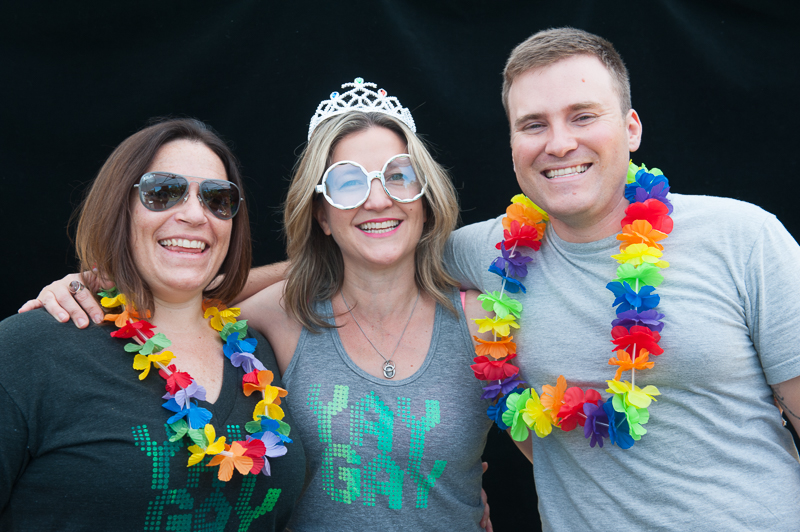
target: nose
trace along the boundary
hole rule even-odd
[[[191,183],[185,196],[178,206],[178,210],[176,214],[179,220],[183,221],[192,225],[201,225],[207,221],[207,214],[205,206],[200,197],[199,187],[199,183]]]
[[[554,124],[549,129],[549,136],[547,140],[546,151],[548,154],[560,158],[565,156],[571,151],[575,150],[578,145],[577,141],[573,133],[566,126]]]
[[[367,210],[381,211],[390,208],[393,202],[384,189],[379,179],[372,179],[370,185],[370,192],[363,206]]]

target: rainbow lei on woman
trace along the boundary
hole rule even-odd
[[[655,386],[636,387],[636,372],[652,368],[654,364],[649,357],[661,355],[664,351],[659,345],[663,314],[656,310],[661,298],[653,292],[664,280],[660,270],[670,265],[661,259],[663,247],[660,243],[673,229],[672,206],[667,197],[669,182],[660,170],[638,167],[630,162],[624,196],[630,201],[622,221],[620,253],[612,256],[619,264],[616,278],[605,286],[615,295],[616,319],[612,321],[611,336],[615,354],[608,362],[618,370],[605,391],[612,394],[606,401],[595,389],[568,388],[565,376],[559,376],[555,386],[543,385],[541,395],[532,388],[519,389],[525,384],[518,376],[519,368],[509,363],[517,354],[510,328],[518,328],[523,305],[506,294],[527,290],[518,279],[527,275],[527,265],[532,259],[519,253],[520,248],[539,249],[548,217],[546,213],[521,194],[514,197],[503,220],[504,240],[496,245],[501,254],[488,269],[502,278],[501,290],[477,296],[485,311],[494,311],[495,317],[475,320],[481,333],[492,330],[494,338],[489,342],[476,337],[476,357],[471,367],[479,380],[496,381],[484,387],[482,398],[493,400],[486,413],[503,430],[510,429],[511,436],[518,441],[526,440],[530,428],[540,437],[550,435],[553,426],[569,432],[580,425],[591,446],[603,446],[605,438],[625,450],[631,447],[647,432],[643,425],[649,421],[648,407],[659,393]],[[629,371],[631,380],[620,381],[622,374]]]
[[[153,333],[155,326],[140,317],[134,309],[126,309],[126,297],[114,288],[98,293],[102,296],[101,305],[107,308],[123,307],[121,314],[106,314],[105,320],[114,322],[119,329],[109,334],[117,338],[133,338],[136,342],[125,345],[125,352],[134,353],[133,368],[141,371],[138,379],[143,380],[150,372],[152,365],[159,368],[158,374],[166,381],[166,393],[162,398],[167,400],[162,406],[174,414],[166,421],[172,433],[169,441],[175,442],[187,437],[194,443],[187,448],[190,453],[187,467],[197,464],[207,456],[213,457],[206,463],[207,467],[219,466],[218,479],[226,482],[231,479],[234,468],[244,475],[262,473],[267,476],[272,475],[268,458],[286,455],[285,443],[291,443],[289,425],[283,422],[284,413],[280,406],[281,398],[287,395],[286,390],[271,385],[274,376],[254,355],[257,339],[245,339],[247,332],[247,321],[234,319],[240,314],[239,308],[227,308],[218,301],[208,300],[203,301],[204,318],[210,318],[210,326],[219,332],[224,344],[223,353],[235,367],[241,367],[245,372],[242,381],[244,395],[249,396],[256,390],[264,397],[257,404],[253,413],[253,421],[248,422],[245,427],[249,434],[244,441],[236,441],[226,444],[224,436],[217,439],[214,426],[209,423],[212,417],[211,412],[197,404],[196,400],[205,400],[206,392],[188,373],[177,370],[170,362],[174,357],[173,352],[163,350],[172,344],[163,333]]]

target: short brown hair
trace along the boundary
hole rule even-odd
[[[342,286],[344,275],[344,265],[340,249],[332,237],[326,235],[314,218],[314,210],[324,198],[314,191],[327,167],[332,163],[331,156],[338,142],[350,135],[374,127],[386,128],[399,136],[408,146],[408,154],[427,180],[427,189],[422,199],[427,217],[415,254],[415,279],[418,287],[454,313],[455,309],[444,290],[458,285],[443,267],[444,244],[458,222],[459,212],[456,193],[448,174],[432,157],[423,142],[401,121],[382,113],[353,111],[326,119],[317,127],[297,163],[284,208],[284,224],[287,240],[287,253],[290,263],[284,295],[285,308],[303,325],[311,330],[332,327],[314,308],[315,302],[330,299]]]
[[[508,99],[511,85],[518,76],[528,71],[549,66],[563,59],[577,55],[588,55],[598,58],[610,73],[614,89],[618,96],[623,114],[627,113],[631,108],[630,85],[628,71],[621,57],[610,42],[598,36],[585,31],[569,27],[541,30],[517,46],[512,51],[505,66],[502,97],[505,110],[508,117]]]
[[[237,160],[228,146],[209,126],[196,119],[167,119],[158,121],[125,139],[111,154],[100,170],[79,210],[76,238],[76,252],[83,272],[96,267],[99,274],[113,281],[119,290],[141,311],[147,310],[154,311],[153,295],[140,274],[134,261],[131,246],[132,197],[134,186],[149,168],[161,147],[173,141],[184,140],[202,143],[219,157],[225,168],[227,178],[243,191],[243,185]],[[216,286],[204,292],[205,297],[231,301],[244,287],[251,264],[251,245],[249,221],[246,205],[242,202],[233,222],[229,249],[218,273],[224,275],[224,279]]]

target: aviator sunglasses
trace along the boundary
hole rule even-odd
[[[143,175],[138,184],[133,186],[139,190],[139,197],[144,207],[152,211],[159,212],[169,209],[180,202],[188,200],[189,181],[183,175],[161,172],[150,172]],[[215,217],[224,220],[229,220],[237,214],[240,204],[244,200],[237,185],[229,181],[212,179],[203,179],[199,184],[199,192],[198,197],[208,208]]]
[[[321,183],[316,186],[316,192],[321,193],[330,204],[338,209],[347,210],[359,207],[367,200],[373,179],[379,179],[387,195],[395,201],[402,203],[408,203],[417,200],[424,194],[427,184],[422,174],[416,172],[408,154],[400,154],[392,157],[386,162],[381,171],[369,172],[361,165],[352,161],[339,161],[330,166],[323,175]]]

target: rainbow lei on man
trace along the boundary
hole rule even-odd
[[[504,240],[496,245],[501,254],[488,269],[502,278],[501,290],[477,296],[485,311],[494,311],[495,317],[475,320],[481,332],[493,331],[493,341],[485,341],[475,336],[477,356],[471,366],[478,380],[497,381],[484,387],[482,398],[493,400],[486,413],[503,430],[510,429],[511,436],[518,441],[526,440],[530,428],[540,437],[550,435],[553,426],[569,432],[580,425],[591,446],[603,446],[605,438],[625,450],[631,447],[647,432],[643,425],[649,421],[648,407],[659,393],[655,386],[636,387],[636,372],[652,368],[654,364],[649,357],[661,355],[664,351],[659,345],[663,314],[656,310],[661,298],[653,292],[664,281],[660,270],[670,265],[661,259],[663,247],[660,243],[673,229],[672,206],[667,197],[669,190],[668,180],[660,170],[638,167],[630,162],[624,196],[630,201],[617,239],[621,241],[620,253],[612,256],[618,263],[617,277],[606,286],[615,295],[616,319],[612,321],[611,336],[615,354],[608,362],[617,369],[613,379],[607,381],[610,397],[604,401],[598,390],[567,386],[565,376],[559,376],[555,386],[543,385],[541,395],[533,388],[520,389],[525,383],[518,376],[519,368],[509,363],[517,354],[510,328],[520,328],[517,319],[521,318],[522,304],[505,294],[527,290],[518,279],[527,276],[527,263],[533,259],[520,253],[520,248],[539,250],[548,215],[521,193],[514,197],[503,220]],[[631,380],[620,381],[622,374],[629,371]]]
[[[245,339],[247,332],[247,321],[234,319],[240,314],[239,308],[226,308],[221,302],[210,300],[203,301],[204,318],[210,318],[210,326],[219,332],[224,343],[223,353],[235,367],[241,367],[245,372],[242,380],[243,392],[248,397],[256,390],[263,396],[253,411],[253,421],[248,422],[245,427],[249,434],[244,441],[236,441],[226,444],[224,436],[217,438],[214,426],[209,423],[212,417],[211,412],[199,406],[196,400],[205,400],[206,392],[188,373],[177,370],[170,362],[174,357],[173,353],[165,350],[172,342],[162,333],[153,333],[155,326],[140,317],[134,309],[126,309],[126,296],[113,289],[98,293],[102,296],[101,305],[107,308],[124,307],[120,314],[107,314],[104,320],[114,322],[119,329],[109,334],[114,338],[133,338],[136,342],[125,345],[125,352],[134,353],[133,368],[141,371],[138,379],[143,380],[150,372],[152,365],[159,368],[158,374],[166,381],[166,393],[162,398],[167,400],[162,406],[174,414],[166,421],[172,434],[169,440],[175,442],[187,437],[194,443],[187,448],[190,453],[187,467],[197,464],[208,456],[207,467],[219,466],[218,479],[226,482],[230,480],[234,469],[244,475],[262,473],[267,476],[272,475],[268,458],[286,455],[285,443],[291,443],[289,425],[283,422],[284,413],[280,406],[281,398],[287,395],[286,390],[271,385],[274,376],[254,355],[257,339]]]

